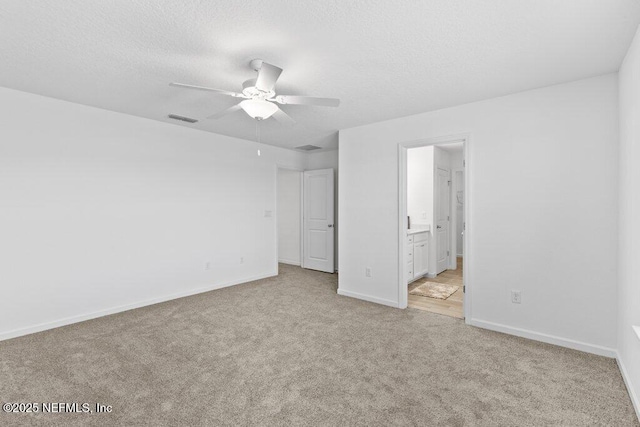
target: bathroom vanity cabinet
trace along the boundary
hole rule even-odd
[[[407,276],[409,283],[424,276],[428,273],[428,255],[429,247],[428,242],[429,234],[428,230],[409,230],[407,240],[408,244],[407,261]]]

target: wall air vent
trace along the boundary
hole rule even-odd
[[[295,149],[305,151],[311,151],[320,149],[322,148],[317,146],[311,145],[305,145],[303,146],[295,147]]]
[[[169,114],[168,117],[175,120],[178,120],[190,123],[195,123],[199,121],[196,119],[191,118],[173,114]]]

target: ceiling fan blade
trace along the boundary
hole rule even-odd
[[[272,117],[277,121],[282,124],[290,126],[292,126],[296,123],[294,119],[293,119],[287,114],[282,110],[279,107],[278,110],[270,117]]]
[[[283,70],[280,68],[270,64],[263,62],[258,72],[258,76],[256,81],[255,86],[258,89],[265,92],[269,92],[273,90],[275,86],[276,82]]]
[[[205,87],[187,84],[173,82],[168,85],[172,86],[191,89],[206,91],[234,97],[244,98],[244,95],[234,92]]]
[[[206,117],[206,119],[217,119],[228,114],[235,112],[241,109],[240,105],[236,104],[227,109],[214,114]]]
[[[302,96],[286,96],[280,95],[275,97],[275,101],[281,104],[308,105],[318,106],[335,107],[339,106],[341,100],[332,98],[322,98]]]

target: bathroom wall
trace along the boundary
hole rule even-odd
[[[407,201],[408,215],[410,216],[412,228],[428,225],[433,225],[433,183],[434,161],[434,146],[424,147],[412,148],[407,151]]]

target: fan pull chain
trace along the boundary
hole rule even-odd
[[[259,126],[260,120],[257,120],[256,118],[256,140],[259,144],[261,142],[260,139],[260,130]],[[261,156],[261,151],[259,148],[257,151],[257,155],[260,156]]]

